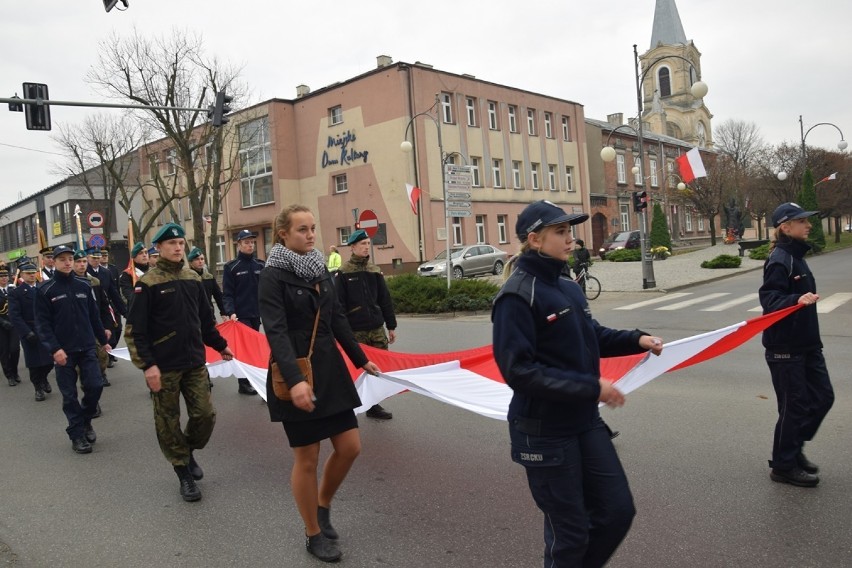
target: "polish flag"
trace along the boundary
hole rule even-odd
[[[421,189],[410,184],[406,184],[406,189],[408,197],[413,212],[416,216],[418,214],[417,205],[419,199],[421,194]]]
[[[698,148],[693,148],[685,154],[680,156],[675,160],[678,164],[680,175],[684,183],[690,183],[695,179],[701,177],[706,177],[706,171],[701,157]]]
[[[449,353],[419,354],[392,352],[362,345],[367,357],[383,371],[377,376],[372,376],[355,367],[344,357],[362,402],[356,413],[362,413],[390,396],[409,391],[495,419],[505,420],[512,395],[495,362],[491,345]],[[775,323],[803,306],[797,305],[716,330],[667,343],[661,355],[655,356],[649,352],[627,356],[601,359],[601,377],[614,383],[626,395],[667,372],[678,370],[722,355],[734,349]],[[213,349],[207,348],[207,365],[211,378],[246,377],[262,397],[266,399],[266,380],[270,349],[265,336],[240,322],[227,321],[217,326],[236,358],[225,362]],[[117,357],[129,359],[128,349],[122,348],[111,352]]]
[[[823,182],[832,180],[836,180],[837,176],[837,172],[836,172],[822,179],[818,182],[816,183],[821,183]]]

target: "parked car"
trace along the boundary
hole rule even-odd
[[[637,249],[641,247],[640,231],[637,230],[633,231],[624,231],[611,234],[603,243],[599,250],[599,257],[603,260],[608,252],[623,249]]]
[[[455,247],[450,251],[452,267],[452,276],[457,279],[467,276],[473,276],[481,274],[501,274],[507,259],[507,253],[487,244],[477,244],[461,247]],[[446,250],[442,250],[434,259],[419,266],[417,272],[420,276],[429,277],[446,276],[447,265],[446,258]]]

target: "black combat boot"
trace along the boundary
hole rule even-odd
[[[180,493],[184,501],[189,502],[199,501],[202,497],[201,491],[196,484],[190,472],[189,467],[184,465],[185,466],[174,466],[174,469],[180,481]]]
[[[85,438],[90,444],[94,444],[97,440],[97,436],[90,423],[84,426],[84,434]]]
[[[238,388],[238,393],[240,394],[253,395],[257,395],[256,390],[252,386],[248,380],[244,378],[241,378],[237,380],[239,385]]]
[[[52,393],[52,388],[50,384],[46,379],[45,381],[41,386],[41,390],[48,394]]]
[[[46,396],[44,392],[41,388],[36,388],[35,393],[35,401],[40,402],[45,400]]]
[[[195,459],[193,454],[191,451],[188,467],[191,474],[194,480],[200,480],[203,478],[204,474],[202,469]]]
[[[318,523],[321,529],[323,535],[329,539],[336,540],[340,537],[337,532],[330,523],[330,509],[325,507],[319,506],[318,509]]]
[[[83,437],[72,440],[72,447],[73,451],[79,454],[87,454],[92,452],[92,447],[88,441]]]
[[[338,547],[336,542],[328,538],[321,532],[313,536],[306,536],[306,548],[308,552],[317,558],[325,562],[336,562],[341,558],[342,554]]]

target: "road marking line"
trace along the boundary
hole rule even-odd
[[[741,297],[733,299],[723,303],[707,308],[702,309],[701,311],[716,312],[725,310],[743,303],[750,302],[758,298],[759,294],[757,293],[751,293]]]
[[[657,298],[615,308],[615,310],[631,310],[671,300],[690,295],[693,293],[681,292],[679,293],[673,293]]]
[[[852,293],[835,293],[827,298],[819,300],[816,304],[818,313],[828,313],[848,302],[852,299]]]
[[[700,297],[687,300],[674,304],[657,308],[658,311],[671,311],[676,310],[710,300],[721,297],[730,295],[730,293],[712,293]]]

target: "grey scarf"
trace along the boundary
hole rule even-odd
[[[288,270],[307,281],[313,280],[323,275],[326,270],[326,263],[323,255],[321,251],[315,249],[303,255],[297,253],[287,248],[279,243],[276,243],[271,249],[265,265]]]

